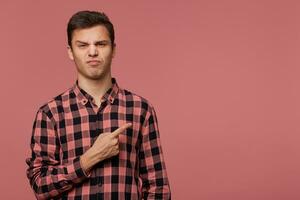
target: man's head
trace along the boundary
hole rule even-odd
[[[78,74],[78,79],[92,80],[109,79],[111,76],[111,63],[115,53],[114,33],[114,29],[112,24],[107,16],[103,13],[92,11],[81,11],[74,14],[69,21],[67,30],[68,38],[68,53],[71,60],[73,60],[77,68]]]

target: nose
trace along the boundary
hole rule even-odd
[[[89,56],[94,57],[94,56],[98,56],[98,51],[95,45],[91,45],[88,52]]]

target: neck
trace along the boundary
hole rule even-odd
[[[77,78],[79,87],[86,91],[89,94],[97,101],[101,101],[100,100],[105,93],[112,85],[111,79],[111,75],[109,75],[99,80],[95,80],[83,78],[82,79],[79,75]]]

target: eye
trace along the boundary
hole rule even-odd
[[[97,46],[104,47],[108,45],[106,42],[100,42],[96,44]]]
[[[83,47],[86,47],[86,45],[84,44],[82,44],[80,45],[77,46],[81,48]]]

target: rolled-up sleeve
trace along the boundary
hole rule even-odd
[[[66,164],[62,165],[60,161],[60,144],[59,139],[54,121],[50,119],[49,115],[43,110],[39,109],[36,115],[33,125],[30,148],[31,146],[31,157],[26,159],[27,167],[26,174],[37,199],[47,199],[55,197],[71,189],[75,183],[79,183],[90,176],[90,174],[85,174],[80,163],[80,157],[75,158]]]
[[[141,135],[141,146],[139,154],[140,172],[140,177],[142,181],[142,193],[143,199],[163,199],[167,200],[171,199],[171,194],[169,182],[167,175],[166,167],[162,150],[158,125],[156,114],[155,110],[151,104],[149,104],[148,108],[142,128]]]

